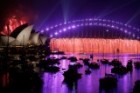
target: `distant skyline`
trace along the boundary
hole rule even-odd
[[[77,19],[90,18],[102,18],[109,19],[117,21],[120,21],[124,23],[127,23],[134,26],[139,27],[140,23],[140,0],[1,0],[0,3],[1,8],[0,9],[1,14],[0,17],[1,25],[3,24],[7,17],[7,16],[14,15],[18,15],[13,13],[19,13],[19,16],[26,17],[29,19],[30,23],[35,24],[35,26],[37,29],[41,29],[42,26],[47,25],[55,24],[60,22],[64,22]],[[20,11],[20,13],[18,12],[13,12],[16,11]]]

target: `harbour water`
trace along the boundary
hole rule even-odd
[[[72,88],[69,88],[63,81],[64,79],[63,74],[68,68],[69,63],[71,63],[66,59],[62,59],[64,60],[60,60],[60,64],[59,67],[61,68],[59,72],[54,74],[48,73],[46,72],[42,74],[42,79],[44,82],[42,90],[42,93],[131,93],[132,91],[136,80],[140,80],[140,70],[138,70],[134,68],[132,72],[128,72],[127,74],[123,75],[116,75],[118,80],[118,84],[117,87],[111,90],[106,91],[104,90],[100,90],[99,87],[99,79],[104,77],[105,75],[105,73],[110,74],[111,74],[111,70],[112,66],[106,65],[102,65],[104,64],[99,63],[100,65],[100,69],[94,70],[92,70],[92,73],[88,75],[85,74],[85,72],[86,66],[84,66],[77,71],[80,73],[82,73],[82,78],[77,81]],[[111,60],[116,58],[120,60],[125,67],[127,63],[130,59],[134,61],[138,61],[139,59],[139,55],[135,54],[121,54],[117,55],[111,54],[94,54],[93,56],[93,60],[90,61],[95,62],[97,62],[98,59],[103,59],[103,58]],[[76,56],[79,60],[79,58],[88,58],[90,57],[89,54],[69,54],[65,55],[51,55],[50,57],[60,58],[60,57],[64,56],[68,57],[72,56]],[[81,63],[83,62],[79,61],[77,61]]]

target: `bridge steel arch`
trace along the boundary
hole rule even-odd
[[[49,35],[51,38],[56,37],[62,33],[67,33],[65,32],[70,31],[77,28],[89,26],[93,27],[96,26],[105,27],[117,30],[122,32],[136,39],[140,39],[140,29],[127,24],[122,23],[122,22],[110,20],[104,19],[99,19],[93,18],[95,19],[89,18],[91,19],[86,19],[78,20],[70,21],[66,23],[62,23],[54,25],[55,26],[46,27],[45,29],[41,30],[41,33],[49,33]]]
[[[140,29],[127,24],[122,23],[122,22],[110,20],[104,19],[99,19],[93,18],[95,19],[89,18],[91,19],[86,19],[70,21],[66,23],[63,23],[57,24],[53,26],[47,27],[39,32],[44,34],[49,33],[51,40],[50,44],[52,51],[60,51],[78,53],[140,53],[140,49],[139,51],[140,45],[140,41],[139,43],[140,37]],[[133,38],[134,39],[119,39],[121,38],[115,39],[108,39],[100,38],[102,39],[94,38],[58,38],[56,37],[60,35],[63,33],[67,33],[67,31],[74,31],[72,30],[77,28],[84,27],[88,26],[95,27],[93,26],[105,27],[113,29],[125,34]]]

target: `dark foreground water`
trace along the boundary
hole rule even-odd
[[[67,60],[61,60],[60,63],[61,63],[60,66],[61,70],[58,73],[54,74],[46,73],[42,74],[42,78],[44,82],[42,90],[42,93],[131,93],[134,86],[136,80],[140,80],[140,70],[133,69],[132,73],[130,72],[125,75],[121,76],[118,75],[117,77],[118,79],[118,85],[116,89],[113,89],[109,91],[100,90],[99,87],[99,79],[104,77],[105,76],[105,72],[109,74],[111,73],[111,70],[112,66],[108,66],[102,65],[100,63],[100,69],[96,70],[92,70],[92,73],[89,75],[85,75],[85,71],[86,67],[83,67],[79,69],[79,72],[82,73],[82,78],[78,80],[77,84],[74,85],[72,89],[71,89],[65,84],[63,82],[64,77],[63,76],[64,71],[68,69],[69,61]],[[135,61],[139,60],[139,56],[137,55],[122,54],[118,55],[106,54],[95,54],[94,57],[93,61],[96,62],[97,59],[108,58],[106,59],[112,60],[113,58],[117,58],[121,60],[123,65],[126,65],[128,60],[131,59]],[[79,58],[89,58],[89,55],[87,54],[80,54],[76,55],[78,59]],[[55,56],[57,58],[62,57],[58,55],[53,55],[50,57],[54,57]],[[74,56],[72,55],[65,55],[68,56]],[[78,61],[81,63],[83,62]]]

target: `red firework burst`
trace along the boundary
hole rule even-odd
[[[21,25],[25,24],[26,23],[28,22],[24,19],[23,18],[19,18],[14,15],[15,16],[12,16],[8,18],[7,19],[6,23],[4,27],[4,29],[0,34],[5,35],[10,35],[15,29]]]

